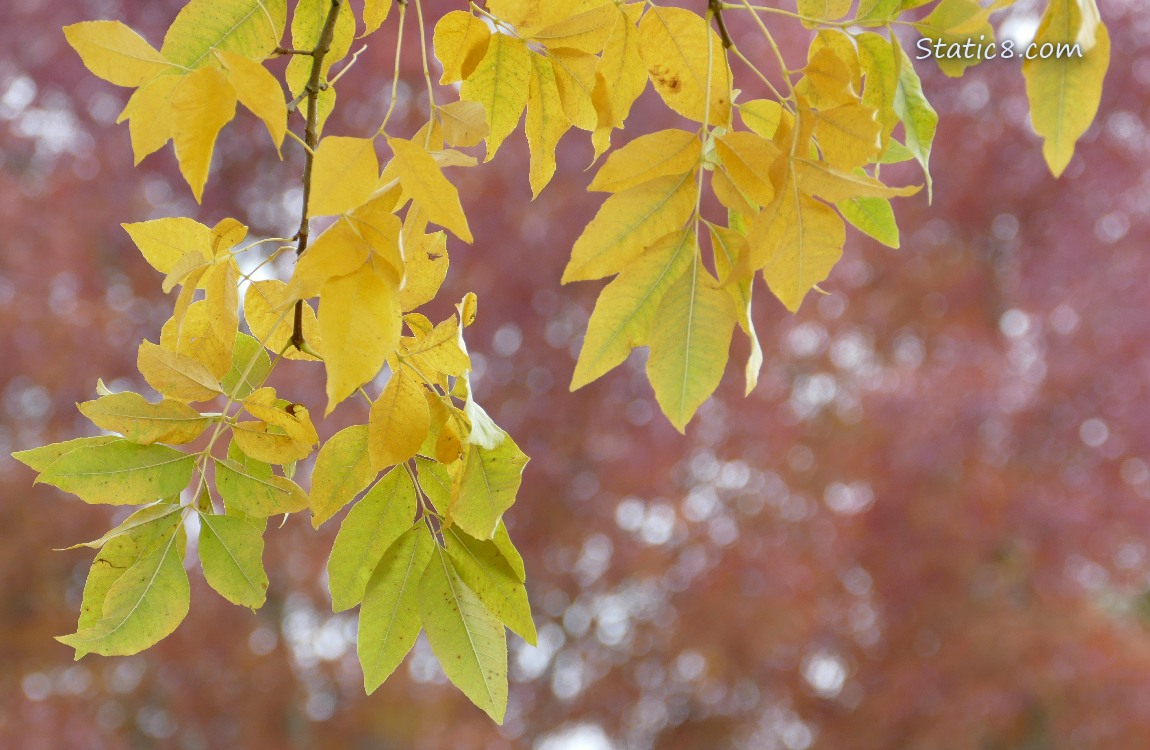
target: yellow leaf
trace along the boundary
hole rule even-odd
[[[731,107],[731,72],[723,52],[722,44],[717,34],[701,16],[682,8],[652,6],[643,17],[639,25],[639,45],[641,54],[655,89],[671,109],[688,118],[698,122],[706,121],[712,126],[729,126]],[[706,100],[710,91],[709,111]],[[711,73],[709,84],[707,73],[709,69]]]
[[[302,459],[310,454],[318,438],[308,410],[304,406],[277,399],[274,389],[265,387],[255,391],[243,400],[244,409],[260,422],[238,421],[233,428],[233,437],[237,445],[243,453],[257,460],[268,463],[283,464]]]
[[[457,10],[446,13],[436,25],[433,36],[434,53],[444,68],[439,83],[446,84],[460,81],[469,77],[483,58],[492,35],[486,23],[476,16],[465,11]]]
[[[171,105],[173,117],[172,136],[181,172],[191,188],[197,201],[201,201],[204,186],[207,180],[216,138],[220,130],[234,117],[237,98],[235,90],[224,73],[214,67],[202,67],[187,75],[172,94]]]
[[[868,164],[880,156],[882,127],[875,117],[875,110],[858,102],[821,110],[807,110],[814,118],[814,135],[826,160],[835,166],[844,169],[851,169]]]
[[[620,192],[657,178],[672,175],[680,175],[695,171],[702,148],[697,134],[677,129],[667,129],[639,137],[612,153],[598,172],[587,189],[593,191]]]
[[[453,316],[435,326],[433,330],[425,333],[416,332],[415,342],[401,346],[401,354],[410,357],[418,357],[419,363],[428,365],[438,372],[455,377],[461,376],[471,369],[471,362],[462,344],[459,318]]]
[[[309,217],[344,213],[366,202],[373,192],[379,175],[379,164],[372,139],[329,136],[322,140],[316,150],[312,175],[312,187],[308,210]]]
[[[528,32],[530,39],[548,47],[576,49],[594,54],[602,50],[619,14],[613,3],[607,1],[587,10],[569,15],[536,31]]]
[[[402,185],[416,203],[424,210],[431,221],[444,227],[465,241],[470,243],[473,239],[460,203],[457,189],[444,176],[439,166],[428,152],[414,142],[396,138],[389,138],[388,143],[395,156],[392,163],[397,171]]]
[[[231,370],[231,354],[236,332],[235,326],[229,332],[222,332],[206,300],[199,300],[190,305],[182,319],[172,318],[164,325],[161,334],[160,345],[168,351],[189,357],[204,366],[218,382]]]
[[[808,104],[821,108],[827,108],[856,101],[859,95],[853,83],[859,69],[858,55],[851,48],[854,69],[831,48],[823,47],[812,55],[804,70],[804,76],[796,85],[796,91]]]
[[[492,35],[484,57],[469,77],[464,80],[460,90],[460,99],[482,103],[487,113],[490,127],[487,139],[487,162],[492,159],[505,139],[517,126],[528,100],[532,67],[530,57],[531,53],[523,40],[500,33]]]
[[[640,52],[638,30],[635,26],[644,7],[644,3],[633,3],[622,7],[616,6],[615,19],[604,45],[601,58],[596,70],[609,100],[610,120],[613,127],[621,128],[628,117],[633,104],[647,86],[647,72]]]
[[[791,117],[778,102],[766,99],[750,100],[738,106],[739,114],[744,124],[748,129],[764,138],[773,140],[777,133],[781,122],[786,118]]]
[[[594,104],[593,96],[596,85],[596,69],[599,59],[593,55],[575,50],[559,49],[550,51],[549,55],[556,78],[557,87],[565,113],[574,126],[583,130],[592,131],[596,129],[599,117]],[[646,81],[644,72],[644,86]]]
[[[397,277],[402,277],[405,271],[405,264],[400,245],[401,241],[402,224],[399,218],[393,212],[395,204],[390,194],[385,194],[358,207],[348,214],[340,218],[368,245],[373,260],[382,262],[391,267]]]
[[[225,218],[217,223],[211,230],[212,242],[212,257],[219,258],[229,252],[233,247],[246,238],[248,231],[247,227],[234,218]]]
[[[394,0],[365,0],[365,5],[363,15],[363,19],[366,29],[363,36],[365,36],[374,32],[386,21]]]
[[[680,228],[690,217],[696,205],[697,191],[692,172],[683,175],[661,177],[609,197],[575,243],[570,260],[563,274],[562,282],[596,279],[619,272],[646,247],[661,237]]]
[[[798,182],[799,189],[806,194],[834,203],[856,198],[871,197],[885,198],[914,195],[920,190],[920,186],[910,186],[898,188],[888,186],[878,180],[867,175],[838,169],[825,163],[802,159],[794,159],[793,163]]]
[[[121,224],[122,228],[127,232],[147,262],[160,272],[166,274],[170,273],[179,261],[189,254],[199,255],[205,263],[212,261],[211,248],[212,235],[211,229],[189,218],[165,218],[142,222]]]
[[[806,18],[818,21],[834,21],[842,18],[849,12],[853,0],[798,0],[797,5],[798,13]],[[814,28],[818,25],[804,19],[803,23],[809,28]]]
[[[914,25],[923,36],[931,41],[932,45],[943,44],[943,55],[933,55],[939,67],[947,76],[957,77],[962,75],[967,67],[974,65],[984,57],[983,48],[994,43],[994,30],[988,20],[994,6],[983,7],[973,0],[942,0],[930,14]],[[974,42],[974,48],[968,55],[965,49],[968,42]],[[1064,0],[1075,5],[1079,0]]]
[[[168,351],[148,341],[143,341],[138,349],[137,368],[151,387],[166,397],[186,403],[211,400],[222,393],[222,389],[217,378],[203,365],[190,357]]]
[[[355,425],[339,431],[324,444],[318,453],[312,475],[311,498],[312,522],[313,528],[318,528],[352,500],[371,483],[378,472],[372,467],[368,454],[368,427],[364,425]]]
[[[294,320],[294,309],[289,303],[286,293],[287,285],[278,279],[251,282],[245,295],[244,304],[244,318],[253,336],[275,355],[281,353],[288,359],[316,361],[316,357],[298,350],[289,344],[293,332]],[[303,303],[303,334],[311,350],[322,354],[324,346],[316,315],[309,304]]]
[[[749,340],[750,348],[744,370],[745,384],[745,395],[749,395],[757,385],[764,360],[764,354],[752,319],[752,285],[754,273],[747,268],[743,258],[749,250],[745,235],[733,228],[711,225],[710,231],[716,271],[721,287],[729,293],[735,305],[739,324]],[[742,223],[732,220],[732,226]]]
[[[91,21],[74,24],[64,27],[63,31],[68,42],[80,56],[86,67],[95,75],[116,85],[132,87],[138,86],[166,72],[177,72],[177,67],[163,58],[150,44],[129,27],[117,21]]]
[[[150,403],[137,393],[123,392],[108,395],[93,401],[89,401],[78,405],[79,410],[101,429],[118,432],[131,442],[145,445],[158,442],[172,444],[184,444],[195,440],[208,427],[209,419],[200,415],[196,410],[180,402],[166,399],[158,403]]]
[[[749,238],[752,268],[762,268],[769,288],[791,312],[795,312],[808,292],[824,280],[841,257],[845,238],[844,223],[830,207],[805,195],[795,195],[796,187],[792,173],[772,205],[766,208],[754,221]]]
[[[741,193],[761,207],[773,201],[776,186],[772,183],[770,175],[777,160],[781,155],[779,148],[771,141],[751,132],[733,132],[717,138],[715,142],[716,148],[728,176]]]
[[[129,128],[135,163],[137,165],[147,156],[163,147],[172,137],[172,114],[171,103],[174,92],[183,80],[183,76],[163,76],[143,85],[133,93],[124,109],[118,117],[117,122],[129,121]]]
[[[449,265],[449,260],[446,247],[447,242],[445,233],[437,232],[429,235],[420,235],[419,239],[405,246],[406,262],[406,274],[403,287],[400,293],[400,301],[401,309],[406,312],[417,308],[434,299],[446,277]]]
[[[224,51],[219,54],[227,70],[229,79],[235,89],[239,102],[264,122],[279,153],[287,128],[287,108],[282,87],[277,78],[273,75],[260,63],[252,59]]]
[[[659,304],[667,290],[687,269],[696,251],[695,233],[689,229],[663,237],[632,262],[601,292],[589,321],[570,387],[572,391],[595,380],[626,360],[632,349],[646,344]]]
[[[530,152],[530,164],[529,177],[533,198],[537,196],[550,180],[556,169],[556,151],[560,139],[572,125],[564,112],[552,64],[546,57],[531,54],[532,68],[525,126],[525,130]]]
[[[291,23],[292,45],[295,49],[312,50],[317,45],[332,4],[330,0],[298,0]],[[347,55],[354,40],[356,23],[350,2],[345,1],[341,5],[333,32],[332,41],[321,68],[320,82],[324,83],[332,66]],[[313,58],[306,55],[296,55],[289,62],[285,76],[292,96],[299,96],[307,85],[313,65]]]
[[[350,223],[341,218],[325,230],[307,249],[299,258],[285,293],[287,299],[304,299],[317,296],[325,283],[332,278],[352,273],[364,265],[371,253],[371,248]]]
[[[398,297],[398,279],[387,269],[368,263],[352,274],[332,279],[325,284],[320,294],[319,327],[324,343],[328,403],[326,413],[330,413],[335,406],[378,373],[387,357],[391,355],[399,339],[402,321]]]
[[[692,268],[671,285],[658,306],[649,337],[650,353],[647,363],[647,374],[661,409],[678,431],[682,432],[699,407],[716,390],[725,368],[737,315],[732,298],[718,287],[717,281],[696,261]]]
[[[387,385],[370,409],[368,444],[372,466],[377,470],[406,461],[416,454],[430,430],[430,415],[423,388],[409,369],[401,366],[390,378]]]
[[[1060,59],[1044,59],[1025,60],[1022,67],[1031,109],[1031,118],[1034,129],[1044,140],[1043,151],[1050,170],[1056,177],[1061,175],[1073,156],[1076,142],[1093,122],[1099,106],[1103,81],[1110,62],[1110,39],[1106,26],[1097,19],[1091,39],[1082,8],[1077,0],[1052,0],[1044,15],[1035,38],[1035,44],[1065,45],[1078,43],[1083,57],[1069,55]]]
[[[161,50],[164,57],[172,62],[188,68],[194,68],[205,62],[212,50],[222,50],[254,58],[263,58],[275,49],[283,35],[286,19],[286,0],[191,0],[181,10],[166,33]]]
[[[477,102],[457,101],[437,108],[445,141],[452,146],[465,148],[478,145],[490,133],[483,105]]]

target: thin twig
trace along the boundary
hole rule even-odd
[[[708,0],[708,7],[712,12],[715,19],[719,34],[724,48],[729,49],[734,45],[729,34],[722,15],[723,5],[722,0]]]

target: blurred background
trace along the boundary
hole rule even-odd
[[[737,364],[682,438],[661,418],[644,377],[642,356],[574,395],[566,389],[597,284],[559,285],[570,244],[601,201],[587,192],[590,139],[574,130],[563,141],[555,182],[531,204],[523,136],[513,136],[494,163],[456,172],[477,242],[451,245],[452,268],[437,316],[468,289],[480,294],[480,317],[470,332],[480,401],[533,458],[508,525],[527,561],[540,647],[511,640],[511,708],[498,728],[447,684],[423,640],[384,688],[366,698],[354,652],[355,612],[331,616],[322,571],[337,523],[313,533],[302,515],[268,534],[269,602],[258,614],[228,605],[193,574],[192,613],[176,633],[140,657],[80,660],[51,636],[72,632],[92,551],[52,551],[102,534],[120,516],[40,485],[8,452],[92,432],[72,404],[94,397],[95,378],[142,389],[133,366],[138,339],[155,335],[172,306],[118,223],[185,214],[209,224],[234,215],[262,236],[290,234],[299,201],[299,149],[279,163],[258,120],[244,113],[223,134],[204,206],[196,207],[168,148],[133,169],[126,126],[113,125],[127,93],[88,75],[58,29],[79,20],[121,18],[157,44],[181,1],[8,0],[0,30],[0,727],[0,747],[56,750],[336,748],[606,750],[745,748],[756,750],[1072,750],[1144,748],[1150,732],[1150,291],[1150,131],[1150,5],[1132,0],[1100,0],[1115,46],[1099,117],[1062,180],[1051,179],[1030,130],[1018,60],[984,63],[956,81],[917,63],[942,122],[933,157],[934,206],[922,195],[896,202],[904,247],[890,251],[852,232],[843,263],[793,317],[759,287],[756,320],[768,356],[762,384],[746,399]],[[343,81],[329,133],[365,135],[377,124],[389,93],[395,26],[391,19]],[[414,133],[428,111],[416,44],[406,44],[397,133]],[[679,122],[648,91],[617,143]],[[301,400],[322,403],[322,377],[305,363],[279,373]],[[1026,38],[1037,24],[1038,3],[1022,0],[999,20],[1004,34]],[[771,67],[761,38],[730,12],[731,33],[747,54]],[[797,67],[809,34],[786,20],[776,25]],[[366,416],[350,401],[319,428],[325,435]],[[920,179],[909,169],[883,174],[900,184]],[[459,2],[426,3],[433,19]]]

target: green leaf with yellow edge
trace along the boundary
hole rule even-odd
[[[366,28],[363,36],[373,33],[386,21],[393,4],[392,0],[365,0],[364,6],[363,19]]]
[[[421,523],[409,529],[384,551],[366,585],[359,619],[357,649],[364,674],[365,690],[371,694],[387,679],[415,644],[422,625],[420,611],[420,582],[436,545],[427,529]]]
[[[369,436],[368,441],[371,464],[378,469],[401,463],[411,458],[418,451],[430,429],[430,417],[423,387],[419,383],[409,368],[401,366],[391,377],[380,396],[371,406],[369,421]]]
[[[369,457],[368,440],[369,431],[367,425],[356,425],[344,429],[332,436],[320,449],[312,475],[311,492],[312,526],[318,528],[346,505],[370,483],[377,473]]]
[[[532,646],[537,645],[537,635],[525,586],[493,540],[477,540],[453,527],[443,531],[445,547],[460,578],[475,594],[488,611]]]
[[[466,242],[471,242],[473,238],[461,205],[457,188],[443,175],[440,167],[426,150],[415,142],[397,138],[388,138],[388,143],[394,154],[393,164],[399,175],[400,183],[416,204],[425,211],[429,220],[445,228]]]
[[[762,268],[770,290],[791,312],[795,312],[808,292],[824,280],[841,257],[845,238],[845,226],[833,209],[814,199],[799,193],[792,173],[787,176],[787,182],[776,201],[762,211],[753,223],[749,237],[751,268]]]
[[[496,532],[492,540],[505,562],[517,576],[518,580],[522,582],[526,582],[526,572],[524,562],[522,557],[511,541],[507,528],[502,519],[497,527]]]
[[[211,587],[232,604],[257,609],[265,603],[268,580],[262,561],[264,543],[262,526],[240,516],[200,513],[199,553],[205,579]]]
[[[80,438],[55,443],[32,449],[11,453],[13,458],[39,473],[46,471],[50,465],[66,454],[79,448],[103,445],[120,440],[117,436],[96,436]]]
[[[106,655],[131,655],[150,647],[174,631],[187,614],[190,601],[190,588],[187,574],[183,566],[180,547],[184,536],[173,529],[165,532],[166,539],[132,565],[108,587],[99,619],[87,627],[82,627],[74,634],[58,637],[57,640],[76,649],[77,658],[90,652]]]
[[[86,502],[97,504],[128,505],[144,503],[178,494],[189,484],[194,466],[195,456],[165,446],[155,445],[139,445],[123,439],[99,445],[90,445],[77,448],[63,455],[49,466],[37,479],[37,483],[44,482],[76,495]]]
[[[886,246],[896,249],[900,248],[900,235],[894,212],[889,200],[876,197],[863,197],[837,202],[836,206],[843,217],[853,226]]]
[[[446,234],[441,231],[426,235],[421,232],[415,237],[405,233],[405,249],[406,271],[404,287],[400,292],[400,307],[405,312],[413,310],[433,300],[445,280],[449,266]]]
[[[493,34],[490,39],[484,56],[471,74],[463,81],[460,91],[460,99],[482,103],[487,113],[490,129],[487,139],[486,161],[490,161],[495,155],[503,141],[514,131],[526,106],[529,95],[531,72],[533,68],[528,47],[522,39],[504,34]]]
[[[103,429],[120,433],[130,442],[147,445],[154,443],[184,444],[195,440],[207,427],[210,421],[194,409],[178,401],[164,400],[158,403],[151,403],[138,394],[123,391],[77,405],[79,410],[95,424]]]
[[[682,8],[653,6],[647,10],[639,24],[639,49],[654,88],[672,110],[696,122],[706,122],[713,126],[729,126],[731,111],[731,72],[720,39],[709,23],[696,13]],[[708,90],[710,94],[709,109],[707,99]]]
[[[169,274],[180,260],[189,254],[201,256],[206,264],[213,259],[211,248],[212,233],[210,228],[190,218],[165,218],[141,222],[121,224],[148,263],[161,273]]]
[[[222,50],[253,58],[262,58],[272,53],[282,38],[286,21],[286,0],[190,0],[179,13],[166,33],[161,52],[167,60],[187,68],[194,68],[204,63],[212,50]]]
[[[1073,156],[1076,142],[1093,122],[1099,106],[1103,82],[1110,60],[1110,40],[1108,30],[1097,16],[1097,10],[1092,1],[1088,0],[1089,15],[1084,15],[1082,6],[1074,0],[1051,0],[1039,26],[1034,43],[1040,46],[1047,44],[1060,45],[1079,44],[1082,56],[1070,55],[1057,59],[1024,60],[1022,70],[1025,77],[1033,128],[1043,139],[1043,153],[1053,176],[1061,176]]]
[[[379,164],[372,139],[330,136],[322,139],[316,149],[312,174],[312,190],[308,210],[309,217],[344,213],[366,202],[374,191],[379,175]]]
[[[333,611],[338,612],[351,608],[362,601],[370,578],[388,549],[411,527],[418,508],[416,489],[406,468],[396,466],[379,480],[350,511],[340,526],[327,563],[328,585],[332,600]]]
[[[443,84],[455,83],[468,78],[484,58],[492,34],[486,23],[475,14],[460,10],[445,13],[437,23],[433,35],[434,52],[444,69],[439,82]]]
[[[228,78],[235,90],[238,100],[251,112],[263,121],[278,152],[282,157],[281,146],[286,135],[288,112],[283,90],[278,79],[259,62],[250,58],[220,50],[219,55],[227,71]]]
[[[237,93],[224,72],[214,67],[202,67],[188,74],[173,92],[171,100],[172,122],[172,137],[181,172],[190,187],[197,202],[201,201],[210,168],[215,142],[219,132],[234,117]]]
[[[911,62],[895,38],[891,38],[892,51],[898,59],[897,64],[899,75],[893,106],[905,129],[905,145],[922,167],[924,172],[928,193],[928,197],[932,196],[932,181],[929,169],[930,154],[938,123],[938,115],[927,100],[923,92],[921,82]]]
[[[503,625],[484,606],[477,596],[463,582],[447,554],[436,546],[419,583],[419,606],[421,620],[433,652],[447,676],[468,698],[498,723],[502,723],[507,707],[507,643]]]
[[[717,282],[696,259],[693,267],[669,287],[659,305],[649,336],[650,354],[647,361],[647,375],[661,409],[678,431],[682,432],[699,407],[716,389],[724,371],[737,314],[730,295],[718,287]]]
[[[290,342],[293,331],[294,310],[286,293],[287,285],[279,280],[252,281],[244,297],[244,314],[245,320],[252,333],[267,349],[288,359],[317,361],[316,357],[295,348]],[[303,333],[306,341],[312,351],[322,354],[324,349],[321,332],[314,310],[305,302],[303,306]]]
[[[119,86],[132,87],[139,86],[165,73],[177,72],[178,68],[166,59],[135,31],[118,21],[88,21],[65,26],[63,30],[67,41],[80,56],[85,66],[94,74],[102,79]]]
[[[507,435],[493,449],[473,444],[468,446],[462,470],[456,478],[451,501],[446,513],[449,521],[477,539],[491,539],[503,513],[514,504],[528,458]]]
[[[233,442],[228,459],[216,459],[216,489],[230,512],[238,512],[251,517],[260,518],[302,511],[310,506],[310,501],[306,493],[290,479],[272,474],[271,465],[243,456],[237,444]]]
[[[667,290],[687,269],[696,251],[696,240],[693,230],[689,229],[667,235],[656,242],[631,263],[601,292],[589,321],[570,387],[574,390],[593,381],[626,360],[632,349],[646,344],[660,303]]]
[[[354,273],[327,281],[322,290],[319,314],[319,329],[324,342],[325,365],[327,373],[327,413],[358,388],[376,376],[385,361],[394,351],[401,332],[402,320],[398,294],[399,283],[389,268],[379,269],[376,264],[369,263]]]
[[[181,402],[194,402],[211,400],[222,393],[222,389],[217,378],[201,363],[186,355],[169,351],[148,341],[143,341],[138,350],[137,367],[149,385],[164,396]]]
[[[271,360],[264,348],[255,338],[243,333],[237,333],[233,344],[231,368],[221,381],[221,385],[225,393],[234,400],[242,400],[261,386],[271,371]]]
[[[552,63],[544,56],[531,54],[532,65],[525,128],[530,154],[529,179],[533,197],[537,197],[552,177],[556,168],[555,153],[560,139],[572,126],[564,111]]]
[[[689,174],[698,164],[702,146],[697,134],[677,129],[666,129],[639,137],[611,153],[590,184],[588,190],[618,193],[661,177]]]
[[[661,177],[609,197],[577,240],[572,250],[572,256],[563,274],[562,283],[596,279],[619,272],[648,246],[661,237],[682,227],[693,213],[697,198],[697,188],[693,171],[685,174]]]
[[[903,8],[904,3],[900,0],[860,0],[856,20],[860,25],[875,26],[881,26],[894,19]]]

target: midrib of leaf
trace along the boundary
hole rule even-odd
[[[414,564],[419,552],[419,542],[416,540],[410,557],[407,562],[407,568],[399,588],[398,594],[395,598],[395,604],[391,611],[387,621],[387,626],[382,639],[383,642],[387,642],[394,627],[403,597],[412,578],[412,572],[414,569]],[[382,650],[380,651],[381,657],[383,656]]]
[[[249,480],[260,484],[273,490],[284,494],[288,494],[288,490],[280,487],[269,481],[256,476],[240,469],[235,469],[230,466],[225,466],[228,470]],[[277,435],[273,437],[288,437],[285,435]],[[269,433],[258,433],[266,436]],[[218,458],[216,463],[222,463]]]
[[[482,569],[485,567],[483,563],[460,538],[458,533],[453,529],[448,530],[456,540],[459,546],[474,563]],[[497,586],[491,586],[490,588],[494,595],[503,601],[505,605],[510,611],[514,612],[515,608],[514,603],[511,599],[507,597],[501,587]]]
[[[451,574],[452,572],[445,557],[445,551],[436,544],[436,551],[440,559],[456,610],[459,615],[461,625],[467,636],[469,646],[479,668],[480,677],[487,694],[489,705],[495,706],[495,697],[491,692],[491,688],[482,664],[479,658],[479,653],[468,621],[468,617],[464,615],[460,600]]]
[[[379,532],[383,525],[384,516],[390,505],[396,493],[393,492],[389,494],[387,502],[379,515],[370,537],[367,543],[361,546],[361,551],[356,561],[355,570],[359,570],[363,565],[364,561],[367,557],[367,551],[375,540],[379,537]],[[345,590],[341,588],[341,594]],[[361,499],[360,503],[365,502]]]
[[[201,513],[201,518],[216,537],[217,539],[236,569],[240,572],[244,579],[253,590],[259,591],[260,587],[248,576],[243,567],[233,553],[228,545],[224,542],[224,538],[208,520],[209,516]]]
[[[185,454],[181,453],[179,457],[163,461],[157,463],[134,466],[126,468],[107,471],[80,471],[69,473],[56,473],[46,472],[50,478],[87,477],[88,476],[108,476],[133,472],[157,468],[189,459],[194,458],[193,454]]]
[[[135,413],[105,412],[100,413],[101,416],[139,421],[172,422],[174,423],[187,422],[193,422],[208,418],[201,415],[193,417],[153,416],[146,416]]]

